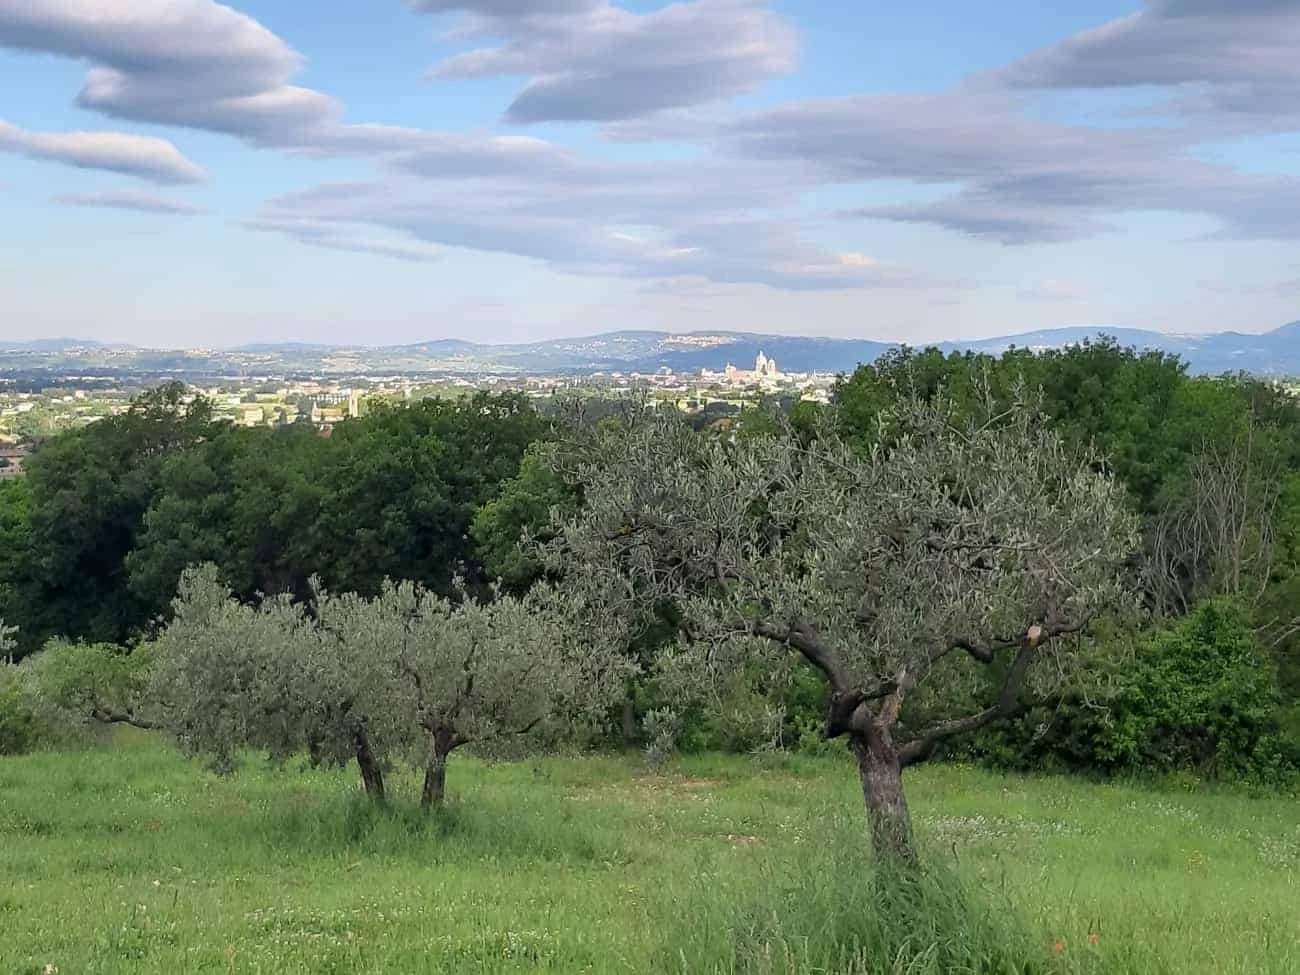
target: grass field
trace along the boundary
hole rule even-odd
[[[926,856],[946,883],[899,927],[876,919],[859,793],[850,765],[833,759],[712,757],[686,758],[654,776],[635,758],[575,758],[496,766],[458,758],[450,771],[451,807],[427,820],[403,800],[381,815],[356,797],[352,773],[274,768],[253,761],[229,780],[209,775],[153,741],[135,736],[110,749],[0,760],[0,973],[250,972],[257,973],[609,972],[937,972],[966,971],[1300,973],[1300,806],[1292,799],[1165,791],[1056,778],[1006,777],[967,768],[935,766],[908,773],[911,802]],[[415,777],[398,775],[393,790],[414,796]]]

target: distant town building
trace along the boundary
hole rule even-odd
[[[0,442],[0,480],[8,480],[22,476],[24,462],[29,452],[27,446],[14,442]]]

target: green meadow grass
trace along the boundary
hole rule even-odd
[[[377,813],[358,796],[352,772],[273,767],[254,759],[233,777],[219,779],[144,736],[123,736],[113,748],[0,759],[0,973],[426,973],[543,971],[573,973],[930,973],[971,972],[1300,973],[1300,805],[1295,800],[1004,775],[964,767],[932,766],[908,773],[909,797],[930,873],[924,882],[888,883],[872,871],[856,777],[848,761],[778,756],[685,758],[654,775],[635,757],[579,757],[490,765],[457,756],[449,770],[450,807],[428,818],[415,809],[416,777],[396,774],[392,808]]]

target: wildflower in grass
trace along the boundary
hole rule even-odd
[[[1099,934],[1094,932],[1089,934],[1088,938],[1089,944],[1095,945],[1099,943]]]
[[[1066,943],[1062,940],[1057,940],[1052,947],[1053,952],[1059,954],[1063,953],[1066,949]]]

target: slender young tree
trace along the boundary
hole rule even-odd
[[[618,697],[627,665],[612,648],[616,641],[602,639],[593,649],[576,639],[571,625],[577,607],[541,585],[522,598],[500,595],[482,604],[467,597],[453,602],[408,583],[386,585],[374,600],[348,595],[318,599],[319,632],[339,641],[347,660],[375,660],[389,718],[404,750],[424,768],[421,804],[428,809],[445,801],[447,759],[456,749],[472,744],[489,747],[504,740],[535,738],[596,715]]]
[[[1029,680],[1047,688],[1062,682],[1082,641],[1062,639],[1085,629],[1100,613],[1130,600],[1123,564],[1137,544],[1135,522],[1097,459],[1069,451],[1029,404],[1021,403],[983,423],[956,423],[941,403],[906,402],[884,417],[870,452],[854,452],[827,425],[811,440],[786,431],[771,436],[730,438],[696,434],[674,413],[637,412],[616,428],[600,428],[557,452],[559,470],[583,488],[585,506],[562,524],[550,557],[590,569],[564,578],[578,584],[621,585],[645,606],[671,602],[681,611],[683,647],[670,657],[696,680],[744,666],[782,666],[791,656],[814,668],[828,684],[827,738],[846,738],[857,759],[874,845],[882,855],[912,859],[913,843],[901,772],[932,755],[941,742],[1013,713]],[[980,706],[962,713],[950,703],[975,691],[986,695]],[[915,728],[914,713],[930,714],[930,723]]]

